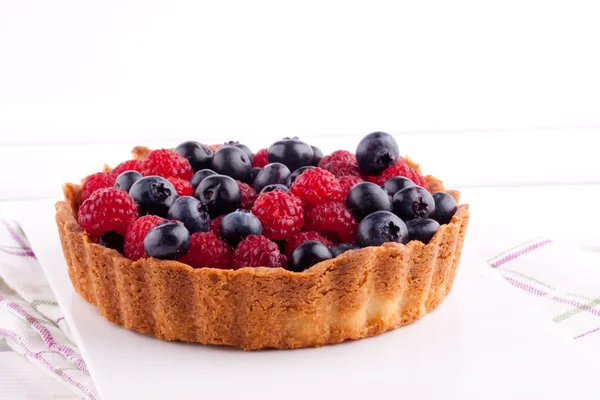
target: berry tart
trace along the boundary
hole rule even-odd
[[[469,218],[468,204],[458,205],[459,192],[446,190],[440,180],[422,174],[418,164],[399,155],[399,147],[391,135],[377,131],[362,138],[354,154],[341,149],[328,155],[296,138],[285,138],[256,153],[237,141],[214,146],[187,141],[172,149],[133,148],[133,159],[84,178],[81,184],[64,184],[65,200],[56,203],[56,219],[70,278],[76,291],[110,322],[160,339],[233,346],[246,350],[311,347],[373,336],[413,322],[437,307],[450,292],[458,265]]]

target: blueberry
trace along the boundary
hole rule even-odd
[[[236,141],[230,141],[223,144],[226,146],[233,146],[238,148],[242,150],[248,157],[250,161],[251,164],[253,160],[253,154],[249,147]]]
[[[304,171],[315,168],[315,166],[305,166],[297,169],[290,175],[290,184],[294,182],[296,178],[304,172]]]
[[[190,181],[195,190],[199,184],[202,180],[208,176],[214,175],[218,174],[216,172],[210,169],[203,169],[196,172],[195,172]]]
[[[280,190],[285,192],[289,192],[289,188],[287,186],[280,184],[271,184],[266,186],[258,193],[264,193],[271,192],[275,190]]]
[[[417,240],[427,244],[439,229],[440,225],[437,221],[427,218],[422,219],[416,219],[408,221],[406,223],[410,240]]]
[[[374,246],[379,246],[387,242],[395,242],[404,244],[408,242],[409,237],[406,225],[402,220],[392,213],[388,211],[377,211],[370,214],[359,223],[357,234],[357,242],[361,247]]]
[[[185,227],[189,230],[190,233],[199,232],[207,232],[209,229],[210,218],[208,212],[199,200],[191,196],[181,196],[170,206],[168,213],[168,218],[172,220],[177,220],[183,222]]]
[[[457,209],[457,204],[455,199],[449,194],[445,192],[435,192],[432,196],[435,202],[435,212],[433,217],[438,223],[442,224],[446,224],[450,222]]]
[[[305,270],[317,263],[332,258],[332,254],[326,246],[320,242],[314,240],[310,240],[303,243],[294,250],[290,257],[288,264],[288,269],[294,272],[300,272]]]
[[[129,192],[131,187],[135,182],[143,177],[142,174],[137,171],[129,170],[131,171],[126,171],[120,174],[115,180],[114,187]]]
[[[287,166],[277,162],[273,162],[275,163],[270,163],[265,166],[256,178],[254,182],[254,188],[257,192],[261,192],[261,191],[265,186],[273,184],[278,184],[289,185],[290,177],[291,173]]]
[[[353,212],[357,219],[361,220],[368,215],[376,211],[392,211],[392,208],[388,194],[379,186],[370,182],[360,182],[351,188],[346,198],[346,202],[349,209]]]
[[[147,176],[136,181],[131,187],[128,194],[139,204],[139,215],[143,216],[149,214],[161,216],[166,218],[169,209],[178,196],[175,188],[168,180],[159,176]]]
[[[318,148],[314,146],[311,146],[311,147],[313,151],[313,157],[311,163],[312,166],[318,166],[319,162],[324,156],[323,152]]]
[[[262,168],[260,167],[253,167],[251,171],[251,174],[250,181],[253,186],[253,184],[256,178],[260,173],[262,170]]]
[[[190,244],[190,233],[183,225],[175,222],[167,222],[156,226],[149,231],[144,240],[144,250],[149,256],[161,259],[175,259],[181,257],[189,250]]]
[[[238,184],[230,177],[223,175],[212,175],[205,178],[196,188],[195,195],[207,209],[211,218],[214,218],[220,215],[224,215],[234,211],[241,207],[241,193]]]
[[[210,168],[212,160],[214,154],[211,148],[204,144],[192,141],[187,141],[178,145],[173,151],[188,159],[194,171],[198,171],[206,168]]]
[[[284,138],[284,139],[276,142],[271,145],[268,150],[268,159],[269,163],[279,162],[287,166],[291,172],[301,167],[310,165],[314,155],[312,147],[296,138]]]
[[[219,174],[226,175],[232,177],[233,179],[248,183],[250,180],[252,167],[250,160],[244,151],[237,147],[226,145],[218,148],[213,157],[212,165],[212,169]]]
[[[392,201],[394,213],[399,216],[402,220],[406,221],[418,218],[429,218],[433,216],[435,211],[435,203],[433,198],[427,190],[418,186],[404,188],[395,194]]]
[[[360,249],[360,247],[354,244],[350,243],[339,243],[329,248],[332,254],[333,258],[334,258],[344,253],[349,250],[353,250]]]
[[[356,158],[360,171],[369,175],[380,175],[384,170],[398,161],[399,155],[399,148],[394,138],[389,134],[382,132],[376,132],[366,135],[359,143],[356,150]]]
[[[262,235],[262,225],[258,218],[252,214],[249,210],[238,210],[224,216],[220,224],[220,234],[222,238],[226,240],[229,244],[235,248],[239,242],[246,238],[249,235]]]
[[[391,196],[393,196],[399,191],[407,187],[411,187],[416,185],[410,179],[400,176],[395,176],[386,181],[383,187],[386,192]]]
[[[124,238],[123,236],[114,231],[109,231],[102,235],[99,239],[99,243],[104,246],[118,251],[119,253],[123,254]]]

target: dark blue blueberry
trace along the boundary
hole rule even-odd
[[[166,218],[170,207],[178,197],[176,190],[172,184],[166,179],[159,176],[147,176],[136,181],[131,187],[128,194],[139,204],[139,215],[143,216],[148,214],[160,216]]]
[[[289,188],[287,186],[280,184],[271,184],[266,186],[258,193],[264,193],[271,192],[275,190],[280,190],[285,192],[289,192]]]
[[[143,177],[138,171],[131,170],[129,171],[125,171],[118,176],[115,180],[114,187],[129,192],[130,188],[135,182]]]
[[[455,199],[449,194],[445,192],[435,192],[432,196],[435,202],[435,212],[433,217],[438,223],[442,224],[446,224],[450,222],[457,209],[457,204]]]
[[[252,214],[250,210],[238,210],[224,216],[220,224],[220,234],[222,238],[226,240],[229,244],[235,248],[239,242],[246,238],[249,235],[262,235],[262,225],[258,218]]]
[[[218,174],[216,172],[210,169],[203,169],[196,172],[195,172],[190,181],[195,190],[199,184],[202,180],[208,176],[214,175]]]
[[[405,221],[411,220],[417,218],[429,218],[433,216],[435,212],[435,201],[429,192],[425,189],[418,186],[404,188],[393,196],[392,204],[394,213]]]
[[[262,170],[262,168],[260,167],[253,167],[251,171],[251,184],[252,186],[256,178],[260,173]]]
[[[388,242],[394,242],[404,244],[408,242],[409,237],[406,225],[402,220],[392,213],[388,211],[377,211],[369,215],[360,222],[358,226],[357,237],[357,242],[361,247],[374,246],[379,246]]]
[[[349,250],[353,250],[360,249],[360,247],[354,244],[350,243],[339,243],[329,248],[332,254],[333,259],[334,258],[344,253]]]
[[[99,239],[99,243],[104,246],[115,250],[122,254],[123,254],[124,238],[123,236],[114,231],[109,231],[102,235]]]
[[[380,175],[384,170],[398,161],[399,155],[399,148],[394,138],[389,134],[382,132],[374,132],[365,136],[359,143],[356,150],[356,158],[360,171],[369,175]]]
[[[168,218],[172,220],[177,220],[183,222],[185,227],[189,230],[190,233],[199,232],[207,232],[209,229],[210,218],[207,210],[197,198],[190,196],[181,196],[170,206],[168,213]]]
[[[311,147],[313,151],[313,157],[311,163],[312,166],[318,166],[319,162],[324,156],[323,152],[318,148],[314,146],[311,146]]]
[[[192,141],[186,141],[177,146],[174,150],[177,153],[188,159],[194,171],[198,171],[206,168],[210,168],[214,154],[211,148],[204,144]]]
[[[407,187],[411,187],[416,185],[411,180],[405,177],[399,176],[395,176],[386,181],[383,187],[386,192],[392,197],[399,191]]]
[[[315,168],[315,166],[305,166],[297,169],[290,175],[290,184],[294,182],[298,176],[302,174],[304,171]]]
[[[427,244],[439,229],[440,225],[437,221],[427,218],[422,219],[414,219],[406,222],[407,227],[410,240],[415,240],[420,241]]]
[[[189,250],[190,244],[190,233],[183,225],[175,222],[167,222],[156,226],[149,231],[144,240],[144,250],[149,256],[161,259],[175,259],[181,257]]]
[[[259,174],[254,181],[254,188],[257,192],[261,192],[261,191],[265,186],[273,184],[278,184],[289,185],[291,173],[287,166],[281,163],[275,162],[266,165]]]
[[[269,147],[267,156],[269,163],[277,162],[286,165],[291,172],[303,166],[311,165],[314,154],[312,147],[296,138],[285,138],[274,143]]]
[[[248,157],[250,161],[251,164],[253,160],[253,154],[249,147],[237,141],[229,141],[224,144],[224,145],[229,146],[233,146],[238,148],[245,152]]]
[[[368,215],[376,211],[391,211],[392,208],[389,197],[385,190],[373,183],[369,182],[360,182],[352,187],[348,193],[346,200],[348,208],[353,212],[357,219],[361,220]]]
[[[311,267],[315,264],[324,260],[330,259],[332,258],[332,254],[326,246],[320,242],[314,240],[310,240],[303,243],[294,250],[290,257],[288,264],[288,270],[295,272],[301,272]]]
[[[241,193],[238,184],[230,177],[223,175],[211,175],[202,180],[196,189],[195,196],[207,209],[211,218],[214,218],[220,215],[224,215],[234,211],[241,207]]]
[[[226,145],[218,148],[213,157],[212,164],[212,169],[219,174],[226,175],[233,178],[235,180],[239,180],[246,183],[250,181],[252,165],[248,156],[244,151],[237,147]]]

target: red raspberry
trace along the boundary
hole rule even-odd
[[[333,246],[333,242],[324,237],[319,233],[315,231],[305,231],[301,232],[296,232],[294,235],[290,236],[286,242],[286,246],[285,248],[288,258],[292,253],[298,246],[306,241],[311,240],[315,240],[320,242],[329,247]]]
[[[240,181],[236,180],[240,189],[241,195],[241,209],[251,210],[254,203],[258,196],[258,193],[249,185]]]
[[[208,145],[209,149],[210,147],[212,151],[213,150],[214,153],[218,148],[222,146],[222,144],[214,144],[212,145]]]
[[[179,154],[167,149],[158,149],[150,152],[144,161],[142,174],[145,176],[156,175],[166,178],[172,177],[184,179],[189,181],[192,178],[193,172],[191,165],[187,159]]]
[[[137,160],[131,159],[133,160],[128,160],[123,162],[118,165],[113,169],[112,168],[111,175],[112,175],[116,178],[117,177],[122,173],[126,171],[132,170],[137,171],[141,173],[143,169],[143,162],[139,160]]]
[[[302,200],[303,202],[313,206],[332,201],[341,201],[341,188],[335,176],[326,170],[318,168],[307,170],[297,177],[289,191]]]
[[[275,268],[285,266],[284,261],[287,258],[281,254],[277,244],[261,235],[250,235],[239,243],[233,255],[232,265],[235,270],[246,267],[264,267]]]
[[[340,161],[333,161],[328,163],[325,169],[333,174],[337,177],[348,176],[353,176],[360,177],[360,172],[358,166],[356,162],[352,163],[348,163]]]
[[[412,180],[415,184],[429,190],[427,182],[423,176],[422,176],[409,166],[404,159],[400,157],[397,163],[383,171],[377,183],[382,186],[386,181],[395,176],[402,176]]]
[[[189,181],[178,178],[169,177],[167,180],[175,187],[176,191],[179,196],[193,196],[194,194],[194,189],[190,182]]]
[[[342,242],[354,243],[358,226],[358,222],[352,213],[345,204],[334,202],[319,205],[307,212],[306,219],[306,228],[317,231],[330,238],[330,232],[334,232]]]
[[[89,198],[92,193],[99,189],[113,187],[116,177],[111,175],[110,173],[103,172],[99,172],[88,176],[85,178],[81,188],[81,200],[84,201]]]
[[[141,258],[149,257],[144,251],[144,247],[143,243],[146,236],[149,231],[156,226],[167,221],[166,219],[152,215],[147,215],[141,217],[129,224],[125,232],[124,247],[124,255],[128,258],[135,261]]]
[[[214,233],[216,236],[220,238],[220,224],[221,222],[225,216],[223,215],[222,215],[210,220],[210,231]]]
[[[361,178],[365,181],[377,184],[379,184],[380,180],[381,180],[381,176],[374,176],[363,174],[361,174]]]
[[[267,157],[268,151],[269,150],[265,148],[258,151],[253,157],[252,167],[258,167],[262,168],[268,164],[269,163]]]
[[[109,231],[115,231],[121,235],[125,234],[127,226],[138,217],[138,205],[126,192],[116,188],[103,188],[95,191],[84,201],[79,209],[78,218],[78,223],[89,234],[93,236],[100,236]]]
[[[363,181],[360,177],[354,176],[344,176],[338,179],[340,187],[341,187],[342,195],[343,202],[345,202],[346,196],[347,198],[348,193],[353,186]]]
[[[232,252],[231,247],[224,241],[211,232],[196,232],[191,235],[191,244],[187,253],[178,260],[195,268],[200,268],[207,267],[223,269],[230,269]]]
[[[320,161],[318,166],[326,170],[330,163],[336,162],[340,162],[346,164],[357,164],[356,158],[354,154],[348,151],[344,150],[338,150],[329,155],[323,157]]]
[[[262,222],[263,234],[268,238],[274,240],[281,240],[285,239],[295,232],[301,229],[304,224],[304,213],[301,200],[290,193],[276,190],[274,191],[260,194],[254,204],[251,212]]]

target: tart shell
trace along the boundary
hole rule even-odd
[[[428,245],[413,240],[406,245],[395,243],[349,251],[333,259],[320,262],[304,272],[296,273],[280,268],[243,268],[235,271],[209,268],[195,269],[181,262],[151,258],[132,261],[113,250],[97,244],[78,224],[76,217],[80,201],[80,185],[64,184],[65,200],[56,203],[56,220],[69,275],[75,290],[109,321],[126,328],[161,339],[233,346],[246,350],[273,348],[283,349],[320,346],[373,336],[415,321],[437,307],[451,290],[459,261],[470,214],[468,204],[460,205],[450,224],[442,225]],[[440,180],[427,176],[431,191],[444,190]],[[448,191],[458,200],[458,192]]]

